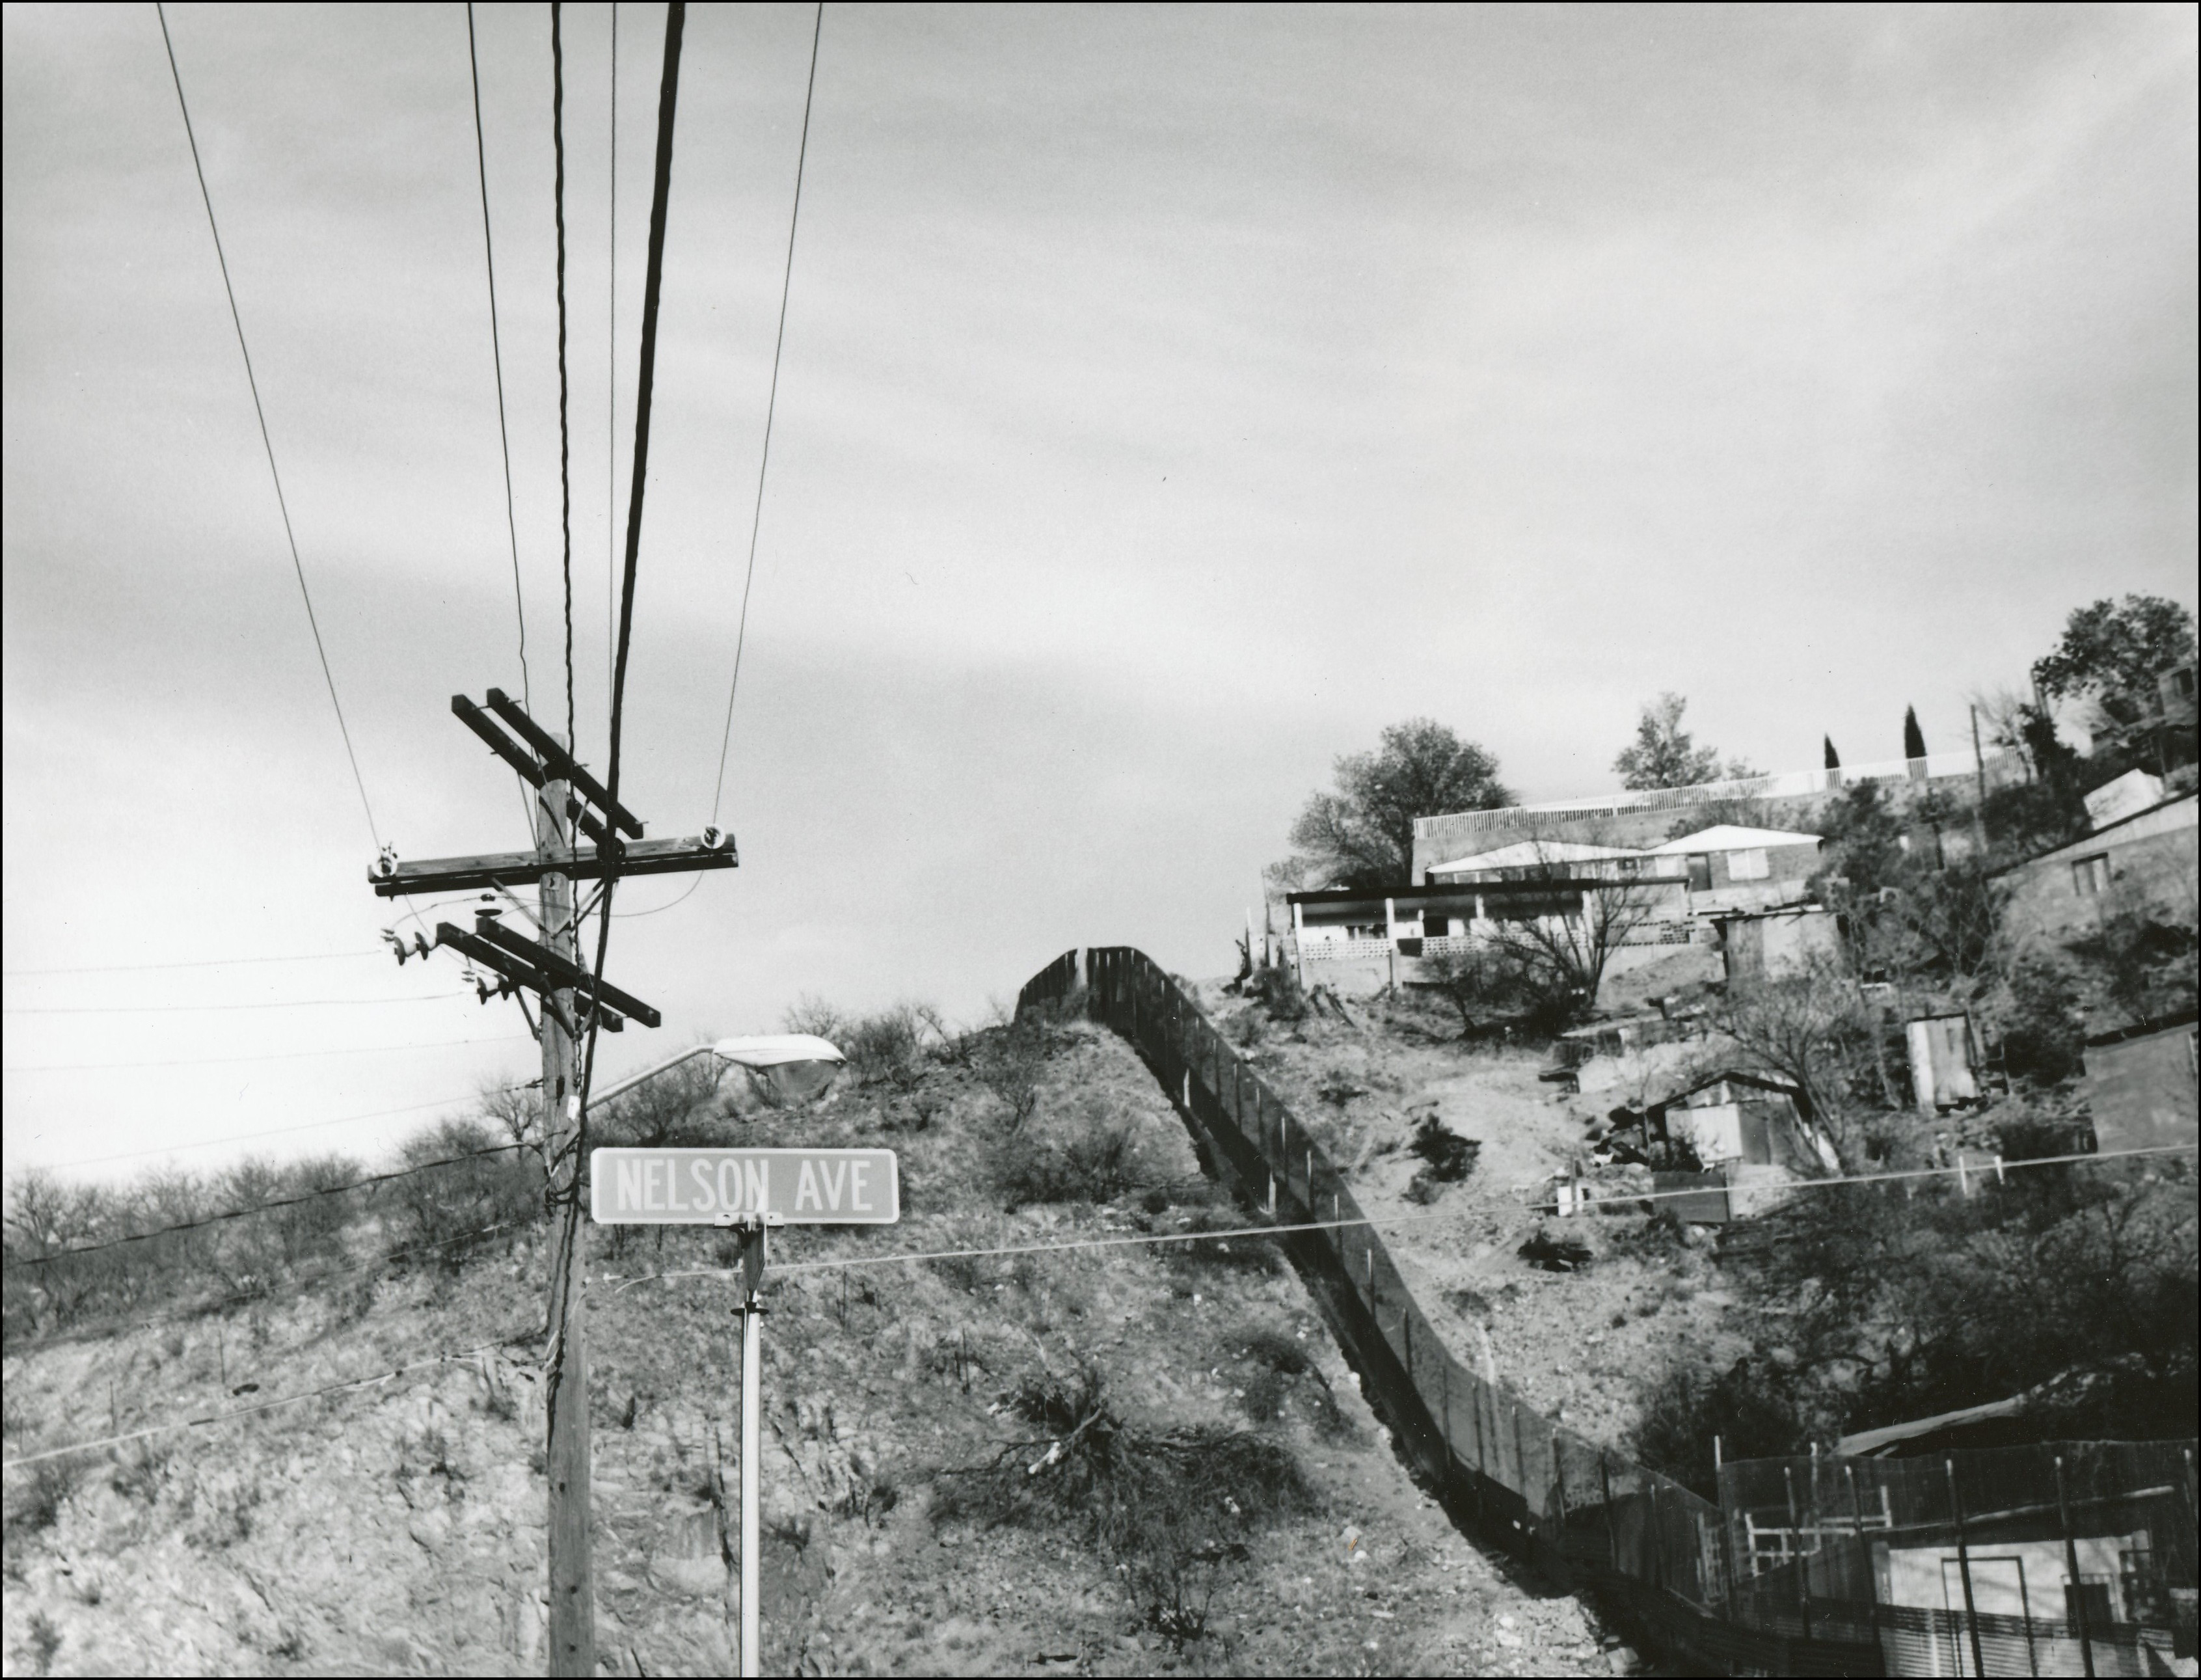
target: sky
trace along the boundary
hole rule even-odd
[[[666,1017],[606,1043],[611,1076],[709,1035],[771,1029],[804,996],[861,1010],[915,999],[971,1022],[1071,944],[1136,943],[1177,972],[1217,972],[1300,804],[1388,722],[1433,716],[1486,747],[1527,799],[1597,792],[1647,697],[1682,691],[1699,739],[1770,770],[1899,757],[1906,704],[1937,751],[1966,745],[1968,696],[2018,684],[2076,606],[2131,591],[2196,599],[2196,14],[2191,7],[825,9],[766,490],[757,489],[814,15],[811,7],[693,8],[682,66],[622,790],[656,836],[732,829],[739,870],[624,889],[610,972]],[[560,728],[566,699],[549,8],[483,5],[475,15],[513,502],[508,529],[464,8],[178,5],[168,17],[296,540],[373,819],[355,785],[298,590],[153,9],[9,4],[4,10],[4,1143],[7,1164],[96,1177],[336,1149],[370,1158],[478,1089],[536,1071],[515,1007],[461,996],[456,963],[375,954],[396,913],[365,882],[379,838],[413,860],[526,845],[514,782],[449,714],[450,696],[501,685]],[[615,171],[610,8],[564,9],[573,702],[583,758],[604,765],[613,511],[625,509],[663,9],[619,9]],[[719,772],[753,518],[757,555],[724,780]]]

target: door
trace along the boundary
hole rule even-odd
[[[1693,892],[1710,891],[1712,884],[1711,859],[1709,855],[1690,855],[1687,861],[1688,890]]]

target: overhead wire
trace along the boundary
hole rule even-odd
[[[566,703],[566,743],[568,751],[578,751],[574,704],[572,548],[572,544],[567,315],[566,288],[566,250],[565,206],[565,152],[562,127],[563,99],[562,8],[560,0],[553,0],[550,8],[553,75],[554,199],[557,320],[561,551]]]
[[[510,1344],[517,1337],[472,1348],[427,1357],[364,1376],[326,1384],[314,1389],[206,1414],[12,1457],[0,1462],[0,1468],[11,1469],[74,1454],[120,1445],[181,1430],[207,1427],[252,1414],[386,1383],[407,1373],[475,1358]]]
[[[1460,1218],[1455,1209],[1432,1213],[1370,1215],[1275,1225],[1255,1222],[1224,1230],[1130,1234],[1067,1241],[860,1255],[773,1263],[771,1271],[784,1273],[1117,1248],[1214,1242],[1428,1223]],[[1788,1181],[1780,1188],[1787,1190],[1969,1175],[1975,1178],[2042,1166],[2195,1152],[2201,1146],[2187,1143],[2088,1154],[2077,1154],[1984,1165],[1903,1170],[1882,1173]],[[647,1282],[741,1275],[741,1268],[711,1267],[649,1273],[620,1281],[616,1293]],[[1707,1192],[1699,1188],[1683,1190],[1615,1193],[1610,1205],[1625,1207],[1644,1202],[1702,1197]],[[1534,1206],[1548,1210],[1557,1204],[1545,1203]]]
[[[11,1015],[56,1015],[230,1012],[315,1007],[361,1007],[391,1004],[407,1004],[471,996],[472,992],[456,991],[450,993],[379,998],[290,1000],[242,1003],[84,1006],[8,1006],[0,1013]]]
[[[156,13],[217,258],[281,517],[281,520],[318,658],[373,843],[379,853],[383,845],[326,651],[280,480],[275,454],[163,6],[156,1]]]
[[[784,343],[813,103],[822,24],[823,0],[818,0],[813,23],[813,38],[787,245],[772,373],[738,624],[737,643],[712,809],[712,823],[715,825],[719,815],[732,722],[745,644],[746,626],[751,596]]]
[[[271,1200],[247,1207],[233,1208],[148,1231],[89,1244],[74,1245],[35,1256],[10,1255],[9,1263],[15,1266],[45,1266],[84,1254],[104,1252],[167,1236],[202,1229],[394,1182],[449,1166],[537,1147],[533,1142],[525,1140],[461,1154],[361,1178],[348,1184],[319,1189],[295,1196]]]
[[[637,919],[660,913],[679,905],[696,891],[707,877],[699,873],[680,894],[666,903],[646,910],[616,913],[616,919]]]
[[[608,690],[615,657],[617,554],[616,436],[617,337],[616,277],[617,272],[617,124],[619,4],[613,0],[610,7],[609,143],[609,224],[607,250],[606,584],[607,683]]]
[[[480,1093],[470,1093],[453,1097],[381,1110],[336,1117],[327,1119],[158,1147],[41,1164],[54,1169],[108,1164],[120,1160],[141,1159],[327,1128],[332,1126],[451,1107],[478,1100]],[[508,1088],[518,1091],[527,1087]]]
[[[635,412],[635,441],[609,718],[606,787],[607,812],[617,810],[622,767],[624,688],[631,654],[632,618],[647,473],[655,355],[685,4],[672,0],[666,10]],[[607,829],[598,931],[580,1085],[575,1098],[576,1123],[568,1186],[551,1186],[560,1223],[550,1299],[564,1301],[572,1283],[572,1267],[578,1264],[581,1207],[581,1157],[588,1138],[588,1107],[602,1024],[602,1002],[612,908],[621,853],[616,827]],[[562,1344],[549,1362],[545,1395],[555,1417],[565,1377]]]
[[[250,1055],[92,1063],[16,1065],[0,1067],[0,1072],[12,1073],[76,1071],[122,1071],[156,1067],[225,1065],[295,1060],[313,1060],[357,1054],[408,1052],[464,1046],[532,1042],[528,1035],[509,1035],[497,1037],[406,1043],[344,1049],[259,1054]]]
[[[526,656],[525,612],[520,567],[517,549],[516,520],[504,384],[502,373],[501,338],[494,274],[493,243],[489,197],[486,184],[485,140],[482,115],[473,3],[469,0],[466,9],[481,203],[500,432],[518,631],[524,705],[531,712],[531,693]]]
[[[386,958],[390,954],[386,946],[338,952],[284,955],[197,960],[177,962],[126,964],[9,969],[0,972],[6,978],[153,971],[342,960],[376,956]]]

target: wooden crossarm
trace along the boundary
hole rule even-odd
[[[607,982],[599,985],[591,972],[545,947],[514,932],[489,916],[477,919],[476,935],[538,970],[555,984],[599,996],[604,1006],[621,1011],[654,1029],[661,1025],[660,1012]]]
[[[511,888],[536,884],[547,873],[558,873],[577,880],[599,880],[614,868],[620,878],[738,867],[738,853],[731,837],[716,849],[692,837],[641,841],[625,845],[612,861],[598,847],[580,847],[566,856],[547,856],[535,850],[393,863],[386,874],[371,866],[367,877],[377,896],[392,897],[413,894],[454,892],[500,885]]]
[[[569,989],[566,984],[514,955],[445,922],[437,925],[437,945],[456,949],[471,960],[540,996],[546,1009],[555,1008],[555,992]],[[607,1030],[619,1031],[624,1023],[606,1004],[598,1010]],[[560,1015],[560,1025],[572,1035],[575,1025]]]
[[[621,831],[637,840],[644,836],[643,824],[625,808],[613,801],[607,790],[555,739],[539,727],[529,715],[499,689],[488,690],[486,698],[490,708],[536,751],[549,775],[566,780],[612,820]]]

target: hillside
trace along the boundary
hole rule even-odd
[[[766,1670],[775,1672],[1611,1672],[1631,1661],[1571,1599],[1545,1597],[1465,1542],[1405,1474],[1294,1276],[1255,1237],[780,1274],[766,1325]],[[532,1226],[444,1264],[406,1263],[350,1283],[10,1344],[5,1367],[9,1456],[353,1383],[323,1397],[9,1472],[4,1607],[10,1672],[526,1672],[542,1663],[544,1503],[536,1383],[544,1258]],[[1065,1242],[1235,1224],[1201,1179],[1180,1123],[1127,1048],[1080,1023],[1045,1035],[1030,1119],[1014,1135],[984,1036],[898,1061],[809,1116],[759,1113],[723,1095],[684,1118],[679,1141],[888,1143],[902,1153],[907,1219],[893,1232],[791,1236],[776,1259]],[[710,1232],[597,1233],[589,1270],[601,1657],[617,1673],[724,1672],[732,1659],[725,1529],[734,1381],[726,1284],[713,1278],[634,1282],[712,1262]],[[1096,1394],[1117,1479],[1149,1521],[1112,1530],[1055,1475],[1031,1475],[1069,1413],[1091,1419]]]
[[[1251,1054],[1339,1162],[1353,1164],[1353,1195],[1382,1225],[1385,1240],[1419,1302],[1461,1359],[1501,1378],[1541,1413],[1618,1447],[1631,1442],[1658,1372],[1677,1358],[1730,1364],[1751,1345],[1727,1326],[1740,1284],[1723,1278],[1715,1245],[1635,1215],[1570,1220],[1563,1234],[1588,1244],[1594,1260],[1575,1272],[1548,1271],[1518,1254],[1523,1241],[1557,1223],[1530,1208],[1555,1174],[1580,1155],[1594,1100],[1569,1096],[1536,1078],[1546,1052],[1501,1043],[1460,1043],[1455,1021],[1411,994],[1362,1006],[1359,1028],[1318,1012],[1287,1028],[1268,1021],[1259,1006],[1212,984],[1202,989],[1202,1005]],[[1408,1194],[1423,1162],[1409,1150],[1416,1125],[1427,1117],[1479,1146],[1472,1171],[1425,1204]]]

